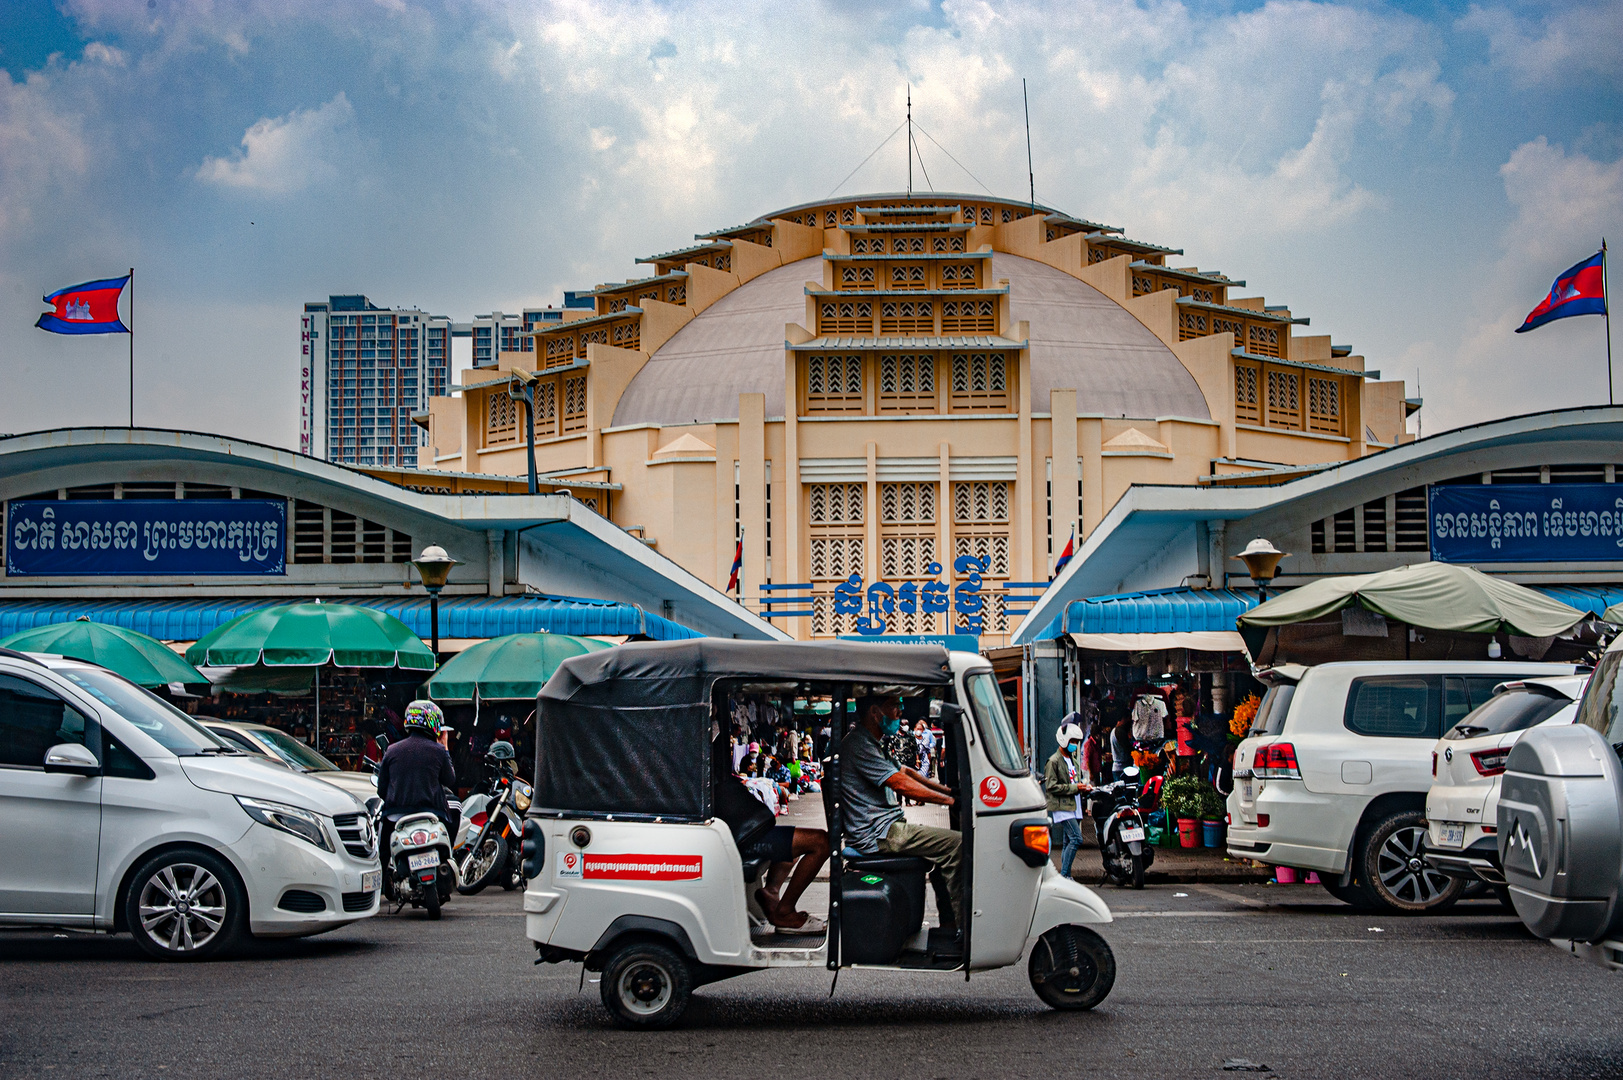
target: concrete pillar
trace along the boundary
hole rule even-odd
[[[1082,460],[1083,514],[1082,534],[1090,534],[1101,521],[1104,513],[1103,498],[1102,419],[1090,416],[1079,423],[1080,456]]]
[[[1075,497],[1078,479],[1078,428],[1076,414],[1076,394],[1074,390],[1054,390],[1050,391],[1051,433],[1050,443],[1052,499],[1053,510],[1048,541],[1054,556],[1041,568],[1043,577],[1052,572],[1052,562],[1062,552],[1076,518],[1077,504]]]
[[[766,515],[765,486],[766,482],[765,403],[763,394],[740,394],[739,399],[738,458],[740,521],[745,531],[743,579],[744,595],[757,596],[759,584],[766,580]]]
[[[870,441],[866,443],[865,537],[864,582],[865,586],[880,580],[879,537],[880,532],[877,472],[877,447],[875,442]]]
[[[938,541],[937,562],[943,567],[939,580],[951,587],[953,581],[952,570],[953,555],[952,514],[952,496],[950,472],[950,444],[944,441],[939,444],[939,485],[937,505],[938,519]],[[932,619],[939,623],[938,632],[943,633],[952,633],[952,616],[950,611],[944,615],[932,615]]]
[[[1018,419],[1017,426],[1017,460],[1015,502],[1010,540],[1015,555],[1010,568],[1010,580],[1035,581],[1033,563],[1035,556],[1033,539],[1035,535],[1033,489],[1037,478],[1033,468],[1032,425],[1032,405],[1030,389],[1030,349],[1022,349],[1019,354],[1019,368],[1017,392]]]

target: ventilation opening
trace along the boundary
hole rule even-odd
[[[299,913],[317,913],[326,910],[327,906],[324,898],[317,894],[305,890],[291,889],[284,893],[278,904],[279,909]]]
[[[376,893],[371,891],[365,892],[351,892],[342,894],[343,907],[346,912],[354,913],[368,911],[372,906]]]

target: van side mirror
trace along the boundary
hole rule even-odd
[[[44,757],[43,768],[46,773],[64,773],[89,777],[101,773],[101,765],[92,753],[83,745],[74,743],[61,743],[49,748]]]
[[[934,719],[957,720],[963,716],[963,710],[960,706],[937,699],[930,702],[930,717]]]

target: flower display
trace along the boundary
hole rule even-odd
[[[1230,734],[1237,738],[1243,738],[1248,732],[1255,718],[1261,702],[1259,696],[1252,694],[1235,706],[1229,725]]]

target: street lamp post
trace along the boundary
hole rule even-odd
[[[1266,589],[1268,584],[1276,575],[1278,563],[1289,554],[1280,551],[1269,541],[1260,537],[1252,540],[1243,552],[1233,557],[1242,560],[1247,567],[1248,574],[1259,589],[1259,604],[1267,601]]]
[[[523,404],[525,412],[525,420],[528,478],[528,493],[533,495],[538,493],[538,481],[535,451],[534,402],[534,374],[515,369],[511,374],[507,390],[508,397]]]
[[[444,548],[437,545],[427,546],[411,565],[415,567],[430,598],[431,604],[431,649],[437,658],[439,642],[438,613],[438,600],[439,594],[447,582],[449,574],[454,567],[463,563],[452,558]]]

